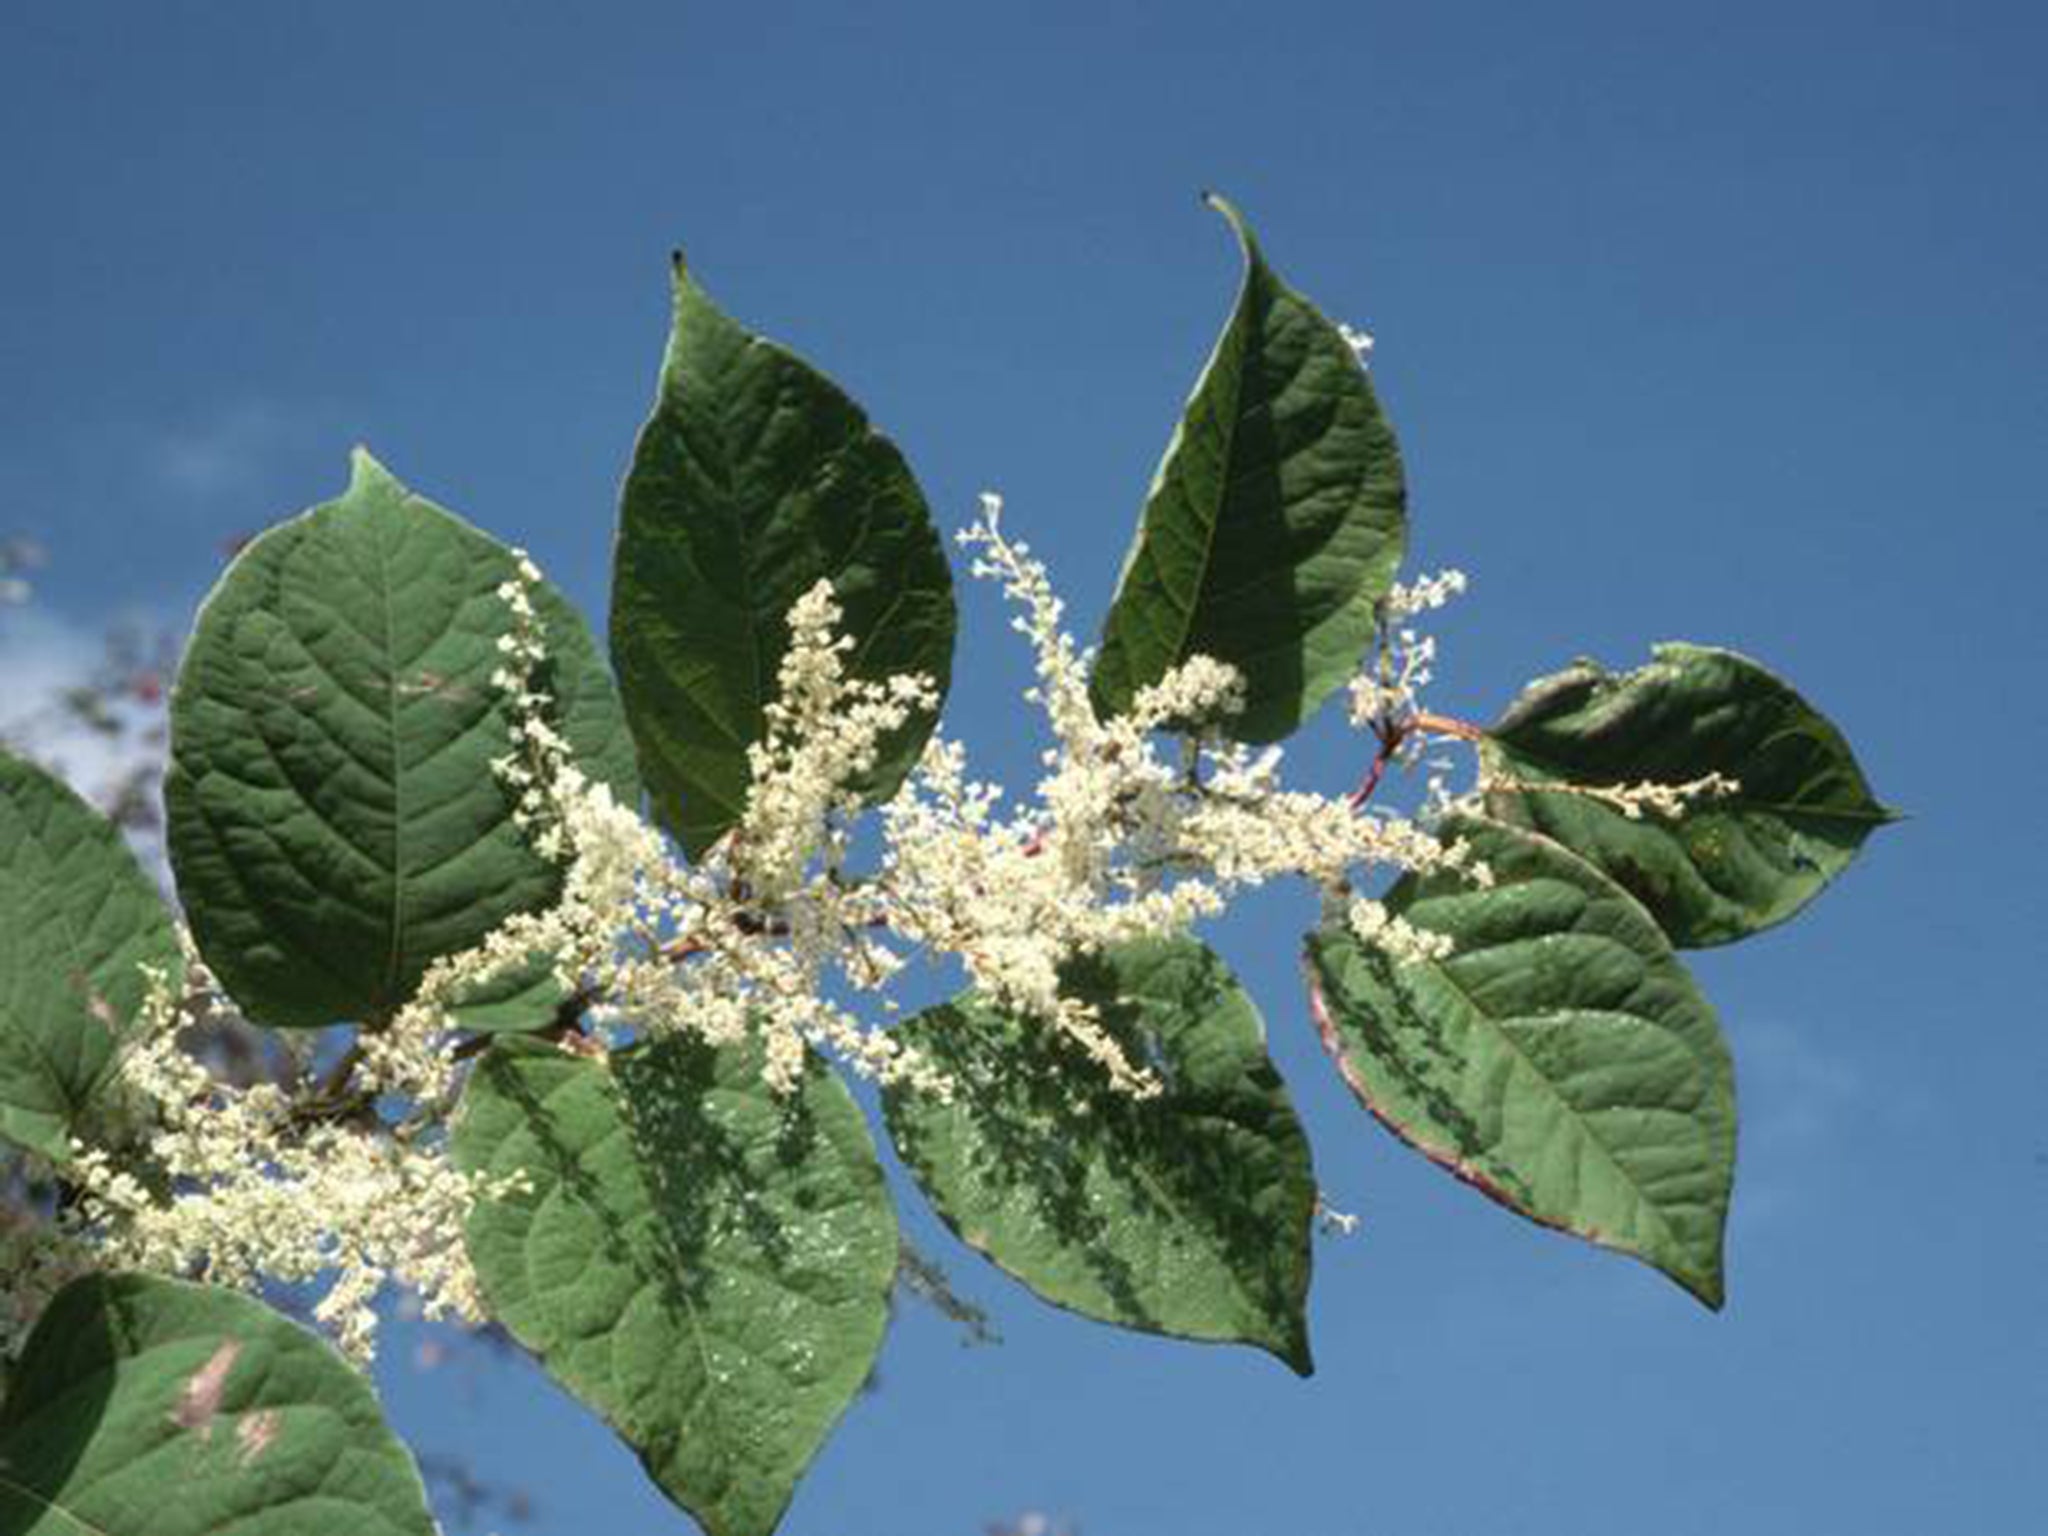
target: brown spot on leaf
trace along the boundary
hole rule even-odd
[[[111,1002],[99,991],[90,975],[81,970],[71,970],[66,977],[68,987],[80,1000],[87,1014],[112,1033],[118,1034],[122,1027],[121,1018]]]
[[[467,699],[474,691],[466,684],[429,669],[421,669],[413,677],[400,679],[397,684],[397,692],[404,696],[439,696],[451,699]]]
[[[239,1466],[246,1468],[254,1462],[276,1438],[279,1425],[279,1415],[275,1409],[265,1409],[240,1417],[236,1427]]]
[[[118,1012],[110,1001],[96,989],[89,989],[86,1004],[88,1013],[112,1034],[119,1035],[122,1030],[122,1021]]]
[[[197,1432],[202,1440],[210,1438],[212,1423],[218,1413],[226,1380],[242,1348],[238,1341],[230,1339],[222,1342],[207,1361],[187,1379],[169,1416],[182,1429]]]

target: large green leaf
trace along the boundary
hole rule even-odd
[[[534,854],[490,763],[510,750],[508,706],[491,680],[511,615],[496,589],[515,571],[510,550],[407,489],[359,449],[347,493],[265,533],[241,554],[202,608],[171,704],[172,752],[166,787],[170,850],[182,900],[205,960],[243,1008],[264,1024],[311,1026],[378,1016],[405,1001],[432,959],[472,946],[511,913],[547,904],[558,890],[559,872]],[[580,617],[545,583],[535,597],[550,656],[542,682],[555,694],[554,720],[593,777],[637,804],[631,745],[614,691]]]
[[[0,752],[0,1135],[60,1162],[68,1159],[71,1133],[133,1022],[146,990],[143,963],[181,970],[180,949],[166,905],[114,826],[48,772]]]
[[[1359,942],[1345,923],[1330,923],[1308,940],[1312,1006],[1326,1045],[1362,1103],[1404,1141],[1504,1205],[1532,1219],[1644,1259],[1715,1309],[1723,1302],[1722,1239],[1733,1170],[1736,1125],[1732,1069],[1714,1015],[1655,923],[1629,895],[1583,860],[1541,836],[1483,820],[1466,820],[1445,829],[1470,841],[1495,876],[1489,889],[1452,874],[1404,878],[1388,896],[1388,906],[1418,928],[1451,936],[1458,947],[1447,959],[1396,963]]]
[[[1097,1005],[1108,1028],[1134,1060],[1152,1065],[1165,1091],[1143,1100],[1119,1091],[1071,1046],[1041,1025],[1018,1020],[971,993],[908,1021],[900,1034],[950,1076],[956,1089],[950,1102],[901,1089],[884,1096],[888,1124],[900,1153],[946,1223],[968,1243],[1051,1302],[1111,1323],[1191,1339],[1250,1343],[1270,1351],[1305,1376],[1312,1370],[1304,1311],[1310,1275],[1310,1230],[1317,1196],[1308,1143],[1265,1048],[1263,1025],[1252,1003],[1213,952],[1189,939],[1143,943],[1072,963],[1063,981],[1072,995]]]
[[[421,1480],[405,1449],[384,1424],[370,1387],[330,1346],[258,1301],[228,1291],[154,1277],[121,1274],[76,1280],[56,1297],[30,1337],[0,1413],[0,1536],[436,1536]]]
[[[627,1048],[603,1063],[518,1040],[494,1046],[468,1087],[454,1146],[463,1165],[501,1175],[524,1172],[530,1188],[478,1206],[467,1236],[491,1311],[565,1386],[604,1417],[635,1450],[655,1481],[714,1536],[763,1536],[775,1527],[803,1471],[868,1373],[882,1337],[898,1249],[895,1219],[863,1117],[842,1084],[813,1059],[798,1092],[783,1100],[761,1082],[759,1050],[675,1040]]]
[[[1681,948],[1734,941],[1793,916],[1847,866],[1870,833],[1896,817],[1875,799],[1842,734],[1786,684],[1753,661],[1725,650],[1673,642],[1657,646],[1651,664],[1618,676],[1587,660],[1530,686],[1488,734],[1483,750],[1490,772],[1523,785],[1556,781],[1601,786],[1642,782],[1688,783],[1714,772],[1740,782],[1737,793],[1695,798],[1676,817],[1649,812],[1634,820],[1588,796],[1517,788],[1493,790],[1487,801],[1490,814],[1545,833],[1590,860],[1642,901]]]
[[[745,330],[717,309],[677,255],[674,273],[674,323],[652,415],[640,433],[623,496],[612,593],[611,649],[656,812],[694,858],[740,820],[748,787],[747,746],[759,740],[788,640],[786,611],[820,579],[829,578],[844,610],[843,632],[856,640],[848,671],[866,680],[920,672],[943,691],[949,681],[956,620],[948,564],[923,496],[900,452],[838,387],[789,351]],[[888,740],[866,788],[871,798],[887,798],[913,764],[935,721],[927,714]]]
[[[1290,733],[1351,675],[1374,632],[1376,605],[1392,584],[1405,542],[1405,489],[1397,445],[1366,373],[1339,328],[1270,271],[1240,213],[1224,199],[1210,196],[1241,242],[1247,268],[1237,304],[1195,388],[1155,478],[1105,626],[1092,681],[1095,708],[1105,717],[1127,710],[1138,691],[1197,653],[1222,659],[1245,673],[1248,703],[1225,728],[1242,742],[1270,742]]]

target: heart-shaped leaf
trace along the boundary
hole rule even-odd
[[[954,1082],[951,1101],[899,1088],[884,1095],[888,1126],[904,1160],[949,1228],[1045,1299],[1102,1321],[1187,1339],[1253,1343],[1307,1376],[1311,1369],[1305,1314],[1316,1191],[1307,1140],[1265,1047],[1263,1025],[1252,1003],[1217,957],[1194,939],[1140,943],[1071,963],[1062,981],[1071,995],[1091,1003],[1131,1059],[1149,1065],[1162,1083],[1159,1095],[1140,1099],[1120,1090],[1069,1044],[1041,1025],[1019,1020],[971,994],[912,1018],[899,1033]]]
[[[843,612],[841,631],[855,641],[846,670],[861,680],[922,673],[943,693],[949,680],[956,621],[948,564],[924,497],[901,453],[838,387],[791,352],[747,331],[718,310],[677,256],[674,323],[653,413],[640,433],[622,500],[610,619],[612,653],[655,812],[695,858],[740,820],[749,784],[747,748],[764,736],[763,710],[775,697],[791,605],[821,579],[830,579]],[[886,740],[865,790],[876,801],[894,792],[923,747],[937,716],[924,713]]]
[[[1694,948],[1737,940],[1795,915],[1849,864],[1868,835],[1897,817],[1875,799],[1842,734],[1781,679],[1735,652],[1682,643],[1658,645],[1651,664],[1617,676],[1587,661],[1531,685],[1489,733],[1483,748],[1489,775],[1503,781],[1487,795],[1488,814],[1545,833],[1597,865],[1647,906],[1677,946]],[[1711,774],[1738,782],[1736,791],[1692,797],[1676,815],[1647,811],[1633,818],[1592,796],[1528,787],[1551,782],[1597,786],[1691,783]]]
[[[76,1280],[57,1295],[31,1334],[0,1410],[0,1532],[18,1536],[437,1536],[420,1477],[408,1453],[385,1425],[368,1383],[326,1343],[256,1300],[225,1290],[141,1275],[102,1275]]]
[[[1242,742],[1266,743],[1287,736],[1351,675],[1375,630],[1375,607],[1393,582],[1405,542],[1405,489],[1398,448],[1366,373],[1340,329],[1271,272],[1238,210],[1213,194],[1208,199],[1237,233],[1247,264],[1242,290],[1158,469],[1105,626],[1091,685],[1096,711],[1105,718],[1127,710],[1139,691],[1198,653],[1230,663],[1245,675],[1246,705],[1223,729]]]
[[[1309,937],[1308,962],[1313,1009],[1325,1043],[1361,1102],[1403,1140],[1501,1203],[1534,1220],[1646,1260],[1715,1309],[1723,1302],[1722,1237],[1732,1180],[1736,1127],[1732,1068],[1713,1013],[1652,919],[1629,895],[1585,861],[1544,837],[1472,818],[1447,824],[1446,833],[1469,841],[1494,876],[1489,888],[1450,873],[1404,878],[1387,897],[1387,907],[1416,928],[1452,937],[1457,949],[1445,959],[1395,962],[1336,921]]]
[[[347,493],[267,532],[245,548],[203,607],[171,702],[172,750],[166,785],[169,845],[181,897],[204,958],[244,1011],[266,1025],[317,1026],[378,1016],[404,1003],[433,959],[471,947],[512,913],[548,904],[559,890],[559,871],[534,853],[491,763],[511,750],[508,704],[492,681],[512,616],[497,588],[515,575],[514,555],[501,544],[405,488],[360,449]],[[539,682],[553,695],[552,719],[590,776],[637,804],[632,749],[616,696],[580,617],[545,583],[534,596],[549,655]]]
[[[529,1187],[478,1206],[467,1239],[491,1312],[563,1384],[616,1428],[668,1495],[715,1536],[764,1536],[775,1527],[804,1469],[869,1373],[883,1333],[898,1251],[895,1219],[862,1115],[842,1084],[815,1059],[787,1100],[764,1085],[758,1048],[710,1048],[686,1039],[635,1045],[601,1062],[514,1039],[494,1046],[468,1086],[454,1145],[462,1164],[500,1176],[523,1172]]]
[[[53,776],[26,762],[0,752],[0,1136],[61,1163],[69,1158],[71,1133],[133,1023],[146,989],[143,964],[162,966],[174,975],[183,967],[179,946],[166,904],[113,825]]]

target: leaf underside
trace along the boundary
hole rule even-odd
[[[925,499],[901,453],[835,384],[790,352],[743,329],[717,309],[678,258],[674,325],[653,413],[641,431],[623,494],[611,599],[611,650],[656,815],[695,858],[741,819],[748,791],[747,747],[760,740],[788,641],[787,611],[818,580],[829,579],[843,611],[841,633],[854,639],[848,674],[873,681],[901,673],[923,674],[943,693],[950,679],[956,620],[949,568]],[[872,801],[891,795],[920,753],[937,715],[923,712],[886,741],[862,788]]]
[[[420,1477],[405,1449],[385,1426],[370,1387],[329,1345],[255,1299],[219,1289],[141,1275],[97,1275],[74,1281],[53,1300],[25,1346],[0,1413],[0,1536],[435,1536]]]
[[[1314,1012],[1326,1046],[1360,1101],[1396,1135],[1492,1198],[1531,1219],[1641,1258],[1717,1309],[1723,1300],[1722,1239],[1733,1172],[1736,1127],[1732,1067],[1714,1015],[1654,922],[1630,896],[1582,859],[1539,835],[1475,818],[1445,828],[1470,843],[1495,876],[1490,889],[1453,874],[1403,878],[1386,903],[1415,927],[1451,936],[1458,947],[1447,959],[1398,963],[1363,945],[1340,920],[1308,939],[1308,971]]]
[[[1531,685],[1488,734],[1483,750],[1489,777],[1513,782],[1487,794],[1489,815],[1544,833],[1590,860],[1644,903],[1680,948],[1730,943],[1794,916],[1848,866],[1866,838],[1896,815],[1876,800],[1842,734],[1788,686],[1755,662],[1726,650],[1673,642],[1658,646],[1649,665],[1617,676],[1587,661]],[[1676,817],[1649,812],[1634,820],[1583,795],[1524,787],[1552,782],[1598,785],[1692,782],[1714,771],[1740,783],[1736,793],[1693,799]]]
[[[514,576],[514,556],[501,544],[405,488],[360,449],[346,494],[265,533],[241,554],[204,605],[171,703],[172,747],[166,789],[169,846],[181,897],[203,956],[236,1001],[260,1023],[308,1027],[381,1016],[406,1000],[433,959],[471,947],[510,915],[554,900],[560,873],[533,852],[491,763],[511,750],[510,711],[491,677],[504,660],[496,645],[512,621],[497,587]],[[534,596],[550,659],[539,682],[555,699],[549,715],[588,774],[630,805],[639,803],[631,747],[616,696],[580,617],[544,582]]]
[[[1305,1376],[1312,1370],[1305,1319],[1315,1188],[1308,1143],[1266,1049],[1260,1016],[1220,960],[1196,940],[1141,943],[1070,964],[1063,982],[1070,994],[1093,1003],[1131,1060],[1153,1066],[1165,1092],[1143,1101],[1112,1087],[1103,1070],[1041,1024],[1017,1019],[971,994],[910,1019],[899,1035],[950,1077],[956,1090],[950,1102],[901,1088],[884,1093],[888,1126],[904,1161],[951,1230],[1048,1301],[1107,1323],[1184,1338],[1248,1343],[1269,1351]]]
[[[1351,675],[1375,631],[1375,608],[1394,580],[1405,542],[1405,489],[1398,448],[1369,378],[1337,326],[1271,272],[1237,210],[1212,196],[1240,240],[1247,268],[1237,303],[1178,423],[1154,480],[1105,625],[1090,688],[1098,714],[1106,718],[1127,711],[1140,690],[1199,653],[1227,662],[1245,674],[1247,707],[1222,726],[1236,740],[1262,744],[1288,735]]]
[[[627,1048],[602,1063],[515,1039],[494,1047],[468,1087],[454,1145],[462,1165],[500,1175],[524,1171],[532,1187],[477,1206],[467,1239],[492,1313],[567,1388],[606,1419],[636,1451],[653,1480],[713,1536],[764,1536],[775,1527],[801,1474],[868,1375],[882,1337],[898,1251],[895,1221],[863,1117],[843,1085],[815,1059],[786,1103],[761,1082],[759,1050],[675,1040]]]

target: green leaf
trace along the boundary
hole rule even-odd
[[[183,969],[180,949],[166,904],[113,825],[53,776],[30,764],[0,752],[0,1135],[60,1163],[69,1160],[69,1141],[82,1112],[112,1064],[117,1046],[127,1036],[147,990],[142,964],[164,966],[174,977]]]
[[[256,1300],[220,1289],[140,1275],[100,1275],[74,1281],[56,1297],[30,1336],[0,1414],[0,1533],[19,1536],[436,1536],[421,1480],[407,1452],[384,1424],[369,1385],[329,1345]]]
[[[1105,626],[1091,685],[1097,713],[1105,718],[1128,710],[1139,691],[1197,653],[1227,661],[1245,674],[1248,705],[1225,729],[1237,740],[1261,744],[1287,736],[1351,675],[1374,632],[1376,606],[1393,581],[1405,543],[1405,491],[1398,449],[1367,375],[1338,327],[1270,271],[1238,210],[1213,194],[1206,200],[1228,220],[1244,251],[1246,271],[1238,302],[1195,388],[1155,478]]]
[[[764,1536],[776,1526],[800,1476],[869,1372],[883,1334],[898,1250],[895,1220],[864,1120],[844,1086],[813,1058],[798,1091],[784,1101],[763,1084],[758,1047],[713,1049],[685,1039],[633,1046],[599,1062],[516,1039],[493,1047],[467,1089],[454,1149],[464,1167],[529,1177],[530,1189],[477,1207],[467,1238],[491,1311],[566,1387],[605,1418],[636,1451],[653,1479],[713,1536]]]
[[[745,330],[717,309],[677,255],[674,272],[674,324],[653,412],[640,434],[623,495],[611,610],[611,651],[656,813],[695,858],[742,817],[748,783],[747,747],[761,739],[788,638],[786,611],[818,581],[829,578],[844,612],[842,631],[856,641],[847,670],[863,680],[916,672],[947,688],[956,623],[949,568],[925,500],[901,453],[839,388],[792,353]],[[871,801],[891,795],[920,753],[937,717],[923,714],[888,739],[865,789]]]
[[[1714,772],[1740,782],[1737,793],[1692,799],[1676,817],[1647,811],[1635,820],[1581,794],[1496,788],[1486,797],[1489,814],[1547,834],[1594,863],[1643,902],[1678,946],[1695,948],[1738,940],[1795,915],[1849,864],[1867,836],[1897,816],[1875,799],[1843,736],[1790,687],[1755,662],[1729,651],[1673,642],[1657,646],[1651,664],[1617,677],[1588,660],[1531,685],[1490,732],[1482,749],[1489,775],[1529,785],[1555,781],[1607,786],[1640,782],[1687,783]]]
[[[1088,1317],[1175,1337],[1256,1344],[1306,1376],[1312,1371],[1305,1319],[1316,1190],[1306,1138],[1265,1048],[1264,1027],[1252,1003],[1214,954],[1192,939],[1140,943],[1071,964],[1062,985],[1094,1005],[1133,1061],[1150,1064],[1165,1084],[1161,1095],[1142,1100],[1114,1088],[1100,1069],[1042,1025],[1016,1019],[972,993],[912,1018],[899,1033],[954,1081],[951,1102],[898,1088],[885,1094],[886,1122],[907,1166],[954,1233],[1044,1298]]]
[[[572,995],[555,976],[552,957],[538,954],[523,964],[509,966],[460,991],[446,1008],[458,1028],[481,1033],[511,1033],[532,1031],[556,1024],[560,1010]]]
[[[1396,963],[1360,943],[1341,920],[1309,936],[1308,963],[1313,1010],[1326,1045],[1361,1102],[1401,1139],[1497,1201],[1529,1218],[1645,1260],[1715,1309],[1723,1300],[1722,1237],[1732,1179],[1736,1128],[1732,1068],[1713,1013],[1656,925],[1632,898],[1586,862],[1544,837],[1473,818],[1444,829],[1472,844],[1495,878],[1487,889],[1454,874],[1404,878],[1386,898],[1389,908],[1420,929],[1451,936],[1458,948],[1445,960]]]
[[[206,961],[244,1010],[267,1025],[314,1026],[378,1016],[405,1002],[434,958],[471,947],[512,913],[549,904],[559,890],[559,871],[535,855],[490,764],[511,749],[508,706],[491,680],[511,614],[496,589],[515,573],[509,549],[408,490],[359,449],[347,493],[261,535],[231,566],[201,611],[171,704],[172,750],[166,786],[169,844],[181,898]],[[551,659],[540,682],[555,696],[552,717],[591,776],[637,804],[631,746],[613,690],[580,617],[545,583],[534,596]]]

